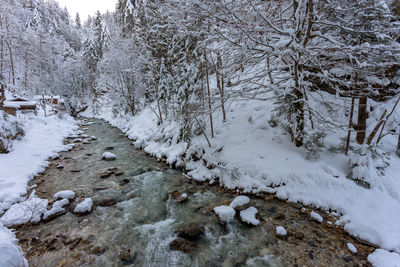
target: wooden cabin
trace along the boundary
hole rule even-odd
[[[36,111],[37,107],[37,105],[36,101],[33,101],[26,98],[20,97],[16,97],[9,100],[4,101],[3,106],[3,110],[9,114],[16,116],[16,113],[18,110],[26,112],[32,112]]]

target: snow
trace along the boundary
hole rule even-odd
[[[355,254],[357,253],[357,250],[355,246],[351,243],[347,243],[347,246],[350,251]]]
[[[244,210],[240,211],[240,217],[243,222],[253,225],[257,225],[261,222],[257,219],[256,220],[256,215],[258,212],[256,208],[254,207],[250,207]]]
[[[21,225],[29,222],[36,223],[40,222],[42,214],[43,214],[47,211],[48,199],[41,199],[35,196],[35,191],[33,191],[27,200],[17,203],[13,204],[5,213],[0,219],[0,224],[7,226]]]
[[[53,197],[55,200],[60,199],[64,199],[73,200],[75,197],[75,193],[71,190],[63,190],[65,191],[61,191],[54,194]]]
[[[310,213],[311,218],[312,218],[317,221],[321,223],[323,222],[323,220],[322,216],[317,213],[313,211]]]
[[[0,214],[7,209],[14,203],[24,200],[22,196],[26,194],[28,188],[27,183],[36,175],[43,171],[49,164],[47,159],[56,153],[68,148],[63,143],[64,138],[73,132],[76,127],[74,120],[68,116],[64,116],[64,119],[60,119],[56,116],[45,117],[39,113],[38,117],[31,114],[21,114],[19,119],[25,132],[24,137],[20,140],[14,141],[10,153],[6,154],[0,154]]]
[[[24,257],[21,249],[18,245],[18,242],[13,232],[0,224],[0,266],[19,266],[23,267],[28,266],[28,262]]]
[[[218,215],[221,221],[226,222],[230,222],[233,220],[236,213],[234,209],[233,208],[229,206],[226,206],[222,205],[224,206],[219,206],[214,208],[214,212]]]
[[[91,198],[87,198],[85,199],[75,207],[74,212],[77,213],[82,213],[89,212],[91,211],[93,206],[93,202]]]
[[[113,153],[109,152],[105,152],[103,153],[101,158],[104,160],[114,160],[116,159],[116,155]]]
[[[276,229],[276,234],[279,236],[286,236],[287,234],[287,233],[284,227],[280,226],[277,226]]]
[[[231,202],[230,207],[234,208],[234,209],[238,207],[241,207],[248,204],[250,202],[250,198],[246,196],[239,196],[237,197]]]
[[[182,199],[187,199],[188,197],[189,196],[185,193],[184,192],[181,196]]]
[[[368,261],[375,267],[400,267],[400,257],[399,253],[389,252],[383,249],[376,249],[373,253],[368,256]]]
[[[45,220],[50,216],[54,215],[58,213],[64,212],[65,210],[64,206],[68,204],[69,203],[68,199],[64,199],[54,202],[52,208],[44,213],[43,218]]]

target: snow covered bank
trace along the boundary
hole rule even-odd
[[[0,214],[4,213],[12,204],[25,201],[28,188],[28,182],[36,175],[43,171],[49,165],[48,158],[54,156],[60,151],[69,150],[68,146],[63,145],[64,138],[72,133],[77,127],[73,118],[65,115],[62,120],[56,116],[45,117],[40,114],[37,117],[32,114],[20,114],[18,120],[24,130],[25,136],[20,140],[14,141],[9,154],[0,154]],[[21,249],[17,246],[17,242],[12,232],[6,228],[0,222],[0,266],[25,266],[27,263],[22,254]],[[7,225],[15,224],[21,216],[14,217],[0,218],[7,221]],[[33,196],[26,201],[43,201]],[[33,213],[31,220],[35,220]],[[44,209],[48,206],[46,202]]]
[[[165,159],[167,163],[185,167],[191,177],[199,181],[219,182],[221,186],[231,189],[239,189],[244,192],[253,193],[266,192],[275,194],[279,198],[314,206],[327,211],[334,210],[339,217],[336,224],[341,225],[351,234],[374,244],[388,251],[400,252],[400,182],[398,175],[400,168],[400,159],[395,155],[397,136],[388,136],[383,139],[384,150],[391,154],[388,160],[389,166],[384,170],[385,176],[374,168],[370,168],[368,182],[372,185],[370,189],[360,186],[348,178],[351,168],[350,157],[345,156],[340,149],[340,138],[346,136],[346,132],[342,130],[331,131],[327,137],[319,159],[309,160],[304,149],[295,147],[288,136],[282,133],[281,129],[271,127],[268,123],[273,106],[267,101],[247,100],[247,102],[231,102],[227,114],[227,122],[223,123],[220,117],[214,118],[215,138],[211,140],[211,149],[208,145],[203,135],[195,136],[190,143],[179,142],[179,124],[175,122],[166,122],[162,125],[157,125],[157,117],[149,107],[133,117],[125,116],[115,117],[111,111],[112,107],[104,107],[99,116],[122,130],[130,138],[134,140],[135,146],[160,159]],[[371,114],[369,125],[374,126],[382,111],[376,107]],[[394,103],[387,103],[387,108],[392,107]],[[400,115],[394,113],[394,118]]]

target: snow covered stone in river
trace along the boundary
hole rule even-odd
[[[276,229],[276,235],[279,236],[283,237],[287,235],[287,233],[284,227],[280,226],[277,226]]]
[[[347,243],[347,246],[350,251],[355,254],[357,253],[357,250],[355,246],[351,243]]]
[[[240,211],[240,217],[242,221],[248,224],[253,225],[257,225],[261,222],[256,218],[256,215],[258,212],[256,208],[254,207],[250,207],[244,210]]]
[[[233,220],[236,213],[234,209],[233,208],[229,206],[226,206],[222,205],[224,206],[219,206],[214,208],[214,212],[218,215],[220,220],[223,222],[230,222]]]
[[[86,214],[91,212],[93,206],[93,202],[91,198],[87,198],[84,200],[75,207],[74,212],[81,215]]]
[[[44,213],[43,219],[46,220],[50,220],[55,218],[65,213],[66,212],[64,206],[68,204],[69,203],[68,199],[64,199],[54,202],[52,208],[48,211]]]
[[[317,221],[321,223],[323,222],[323,220],[322,216],[321,216],[317,213],[313,211],[310,213],[311,218],[312,218]]]
[[[250,202],[250,198],[246,196],[238,196],[231,202],[230,207],[234,208],[235,209],[239,209],[245,206]]]
[[[97,137],[95,136],[91,136],[90,139],[93,140],[97,140]]]
[[[102,155],[102,159],[107,161],[111,161],[116,159],[116,155],[110,152],[104,152]]]
[[[64,199],[73,200],[75,197],[75,193],[71,190],[66,190],[58,192],[52,197],[56,200],[59,199]]]

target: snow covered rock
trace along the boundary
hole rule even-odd
[[[287,234],[287,233],[284,227],[280,226],[277,226],[276,229],[276,235],[282,237],[286,236]]]
[[[246,223],[251,225],[255,225],[255,226],[259,224],[260,222],[256,217],[256,215],[258,212],[256,208],[254,207],[250,207],[244,210],[240,211],[240,217],[242,221]]]
[[[75,197],[75,193],[71,190],[66,190],[58,192],[52,197],[56,200],[59,199],[64,199],[73,200]]]
[[[95,136],[91,136],[90,139],[93,140],[97,140],[97,137]]]
[[[115,160],[116,159],[116,155],[110,152],[105,152],[103,153],[101,158],[104,160],[109,161]]]
[[[389,252],[383,249],[376,249],[373,253],[368,256],[368,261],[375,267],[400,267],[400,254],[393,252]]]
[[[84,200],[75,207],[74,212],[75,213],[81,215],[87,214],[91,212],[93,207],[93,202],[91,198],[87,198]]]
[[[310,213],[311,218],[315,220],[316,221],[320,222],[321,224],[323,221],[323,220],[322,216],[317,213],[313,211]]]
[[[70,202],[69,201],[68,199],[64,199],[54,202],[52,208],[44,213],[43,220],[49,221],[61,215],[66,213],[66,211],[64,207],[66,205]]]
[[[347,243],[347,247],[352,253],[357,254],[357,250],[355,246],[351,243]]]
[[[89,138],[90,136],[86,134],[82,134],[81,137],[85,139]]]
[[[73,143],[78,143],[82,142],[82,139],[81,138],[77,138],[73,140]]]
[[[1,217],[0,222],[6,226],[22,225],[29,222],[36,223],[40,222],[42,214],[47,211],[48,199],[41,199],[35,196],[35,191],[33,191],[28,199],[22,202],[14,204],[7,210],[5,214]]]
[[[90,144],[90,140],[89,139],[85,139],[85,141],[84,139],[82,143],[85,144]]]
[[[233,209],[238,209],[242,208],[247,205],[250,201],[250,198],[246,196],[238,196],[231,202],[230,207],[235,208]]]
[[[18,247],[18,242],[13,232],[5,227],[0,223],[0,266],[19,266],[23,267],[28,266],[27,260],[24,258],[23,253],[19,246]]]
[[[214,208],[214,212],[218,215],[220,220],[223,222],[230,222],[233,220],[236,213],[236,212],[233,208],[229,206],[226,206],[222,205],[224,206],[219,206]]]

